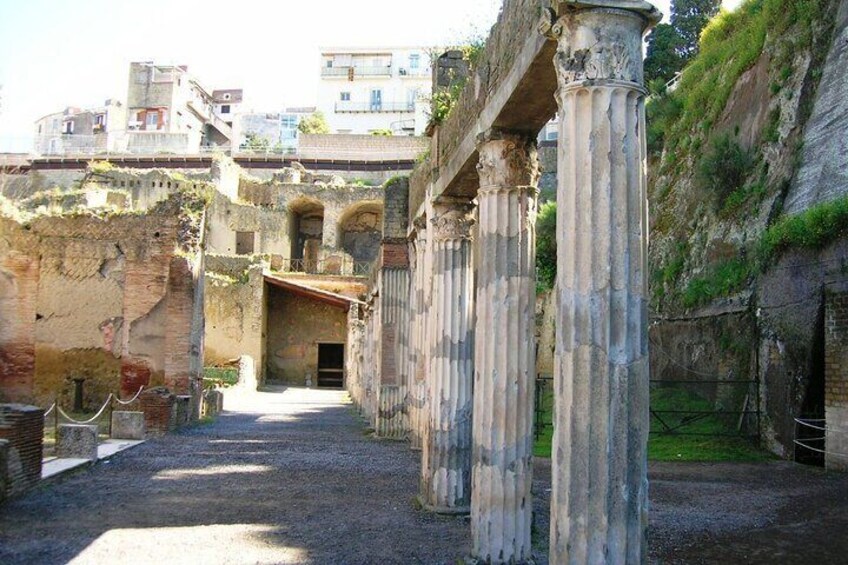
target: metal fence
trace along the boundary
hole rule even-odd
[[[759,440],[761,429],[760,396],[759,379],[745,380],[735,379],[731,371],[724,379],[697,379],[681,380],[663,379],[651,380],[651,434],[668,434],[712,437],[746,437]]]
[[[277,256],[271,256],[271,270],[286,273],[298,273],[324,275],[334,275],[364,277],[369,275],[372,263],[368,262],[356,261],[347,257],[329,257],[321,259],[298,258],[294,259]]]
[[[676,435],[718,437],[740,437],[759,439],[761,431],[759,380],[735,380],[731,372],[725,379],[698,380],[650,380],[651,396],[650,410],[651,426],[650,433],[656,435]],[[539,439],[548,427],[553,426],[553,377],[549,375],[538,375],[536,379],[534,410],[534,438]]]

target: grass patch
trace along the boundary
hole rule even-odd
[[[782,218],[766,230],[760,241],[758,252],[763,265],[767,265],[787,249],[795,247],[814,249],[821,249],[836,240],[848,234],[848,195],[836,200],[817,205],[800,214]]]
[[[692,279],[687,286],[682,295],[682,303],[685,308],[690,308],[706,304],[717,298],[729,295],[742,289],[752,274],[752,266],[746,261],[738,258],[723,262],[709,268],[706,274]]]
[[[748,439],[741,437],[718,437],[722,434],[737,434],[736,424],[732,421],[738,419],[737,415],[710,415],[693,419],[693,415],[685,414],[659,414],[663,421],[671,428],[681,426],[678,433],[658,433],[665,429],[657,417],[651,414],[651,433],[648,446],[648,458],[654,461],[763,461],[771,458],[769,454],[761,450]],[[658,411],[670,410],[683,411],[711,411],[716,409],[714,404],[684,389],[668,387],[656,387],[651,392],[651,409]],[[681,435],[684,434],[705,434],[703,435]]]
[[[238,382],[238,369],[231,367],[205,367],[203,380],[205,389],[224,388],[235,386]]]
[[[653,433],[649,436],[648,449],[648,458],[652,461],[730,461],[749,462],[770,460],[772,456],[755,445],[749,440],[742,437],[719,437]],[[709,411],[715,409],[711,403],[684,390],[665,388],[654,388],[651,392],[651,408],[655,410],[678,410]],[[543,420],[546,424],[541,434],[534,441],[534,456],[549,458],[552,453],[553,390],[547,387],[542,397]],[[723,434],[734,433],[735,429],[732,424],[726,421],[719,415],[712,415],[687,424],[680,432],[704,434]],[[663,419],[671,428],[680,424],[686,415],[662,415]],[[651,428],[654,432],[664,429],[652,415],[651,420]]]

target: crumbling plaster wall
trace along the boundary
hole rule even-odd
[[[343,309],[311,299],[297,296],[275,287],[269,285],[267,295],[267,308],[268,312],[266,378],[292,385],[304,386],[310,378],[313,385],[317,385],[318,357],[318,344],[323,343],[335,343],[346,344],[348,331],[347,324],[347,312]]]
[[[268,265],[258,261],[254,262],[247,258],[209,256],[206,274],[206,291],[204,309],[206,322],[205,345],[205,365],[216,366],[230,363],[244,355],[251,356],[260,370],[264,352],[265,285],[263,274]]]
[[[35,216],[27,225],[5,218],[0,221],[0,271],[3,281],[0,302],[0,349],[2,394],[10,400],[48,405],[55,397],[70,393],[74,377],[85,378],[85,402],[98,405],[110,392],[134,393],[142,385],[170,384],[178,394],[192,394],[199,385],[203,328],[195,306],[202,301],[202,257],[177,255],[193,232],[175,197],[146,215],[128,214],[104,216]]]

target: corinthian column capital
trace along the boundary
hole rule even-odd
[[[607,83],[617,83],[643,89],[642,36],[661,19],[662,15],[653,5],[642,0],[560,0],[558,18],[544,33],[558,41],[558,47],[554,62],[560,89]]]
[[[535,190],[539,177],[539,165],[535,139],[525,133],[492,129],[478,137],[479,160],[477,167],[480,180],[479,188],[481,192],[496,190],[510,190],[531,187]]]
[[[441,197],[433,201],[433,217],[431,221],[433,240],[471,239],[471,231],[475,223],[474,216],[474,205],[469,199],[448,197]]]

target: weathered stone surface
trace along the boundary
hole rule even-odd
[[[378,437],[401,440],[406,439],[408,425],[406,403],[406,385],[381,385],[378,394],[379,401],[376,430]]]
[[[111,437],[114,439],[143,440],[145,436],[144,412],[116,411],[112,413],[111,430]]]
[[[215,417],[223,411],[223,405],[224,395],[222,391],[218,390],[208,390],[204,392],[203,399],[203,415],[206,417]]]
[[[427,322],[428,318],[430,278],[427,272],[427,232],[426,219],[415,223],[415,240],[410,246],[414,248],[411,254],[412,260],[410,303],[410,331],[409,366],[407,383],[408,391],[408,411],[410,423],[410,447],[414,450],[421,450],[423,431],[427,418],[426,405],[427,398],[426,375],[428,370],[427,339]]]
[[[59,458],[65,458],[86,459],[92,461],[96,461],[98,457],[97,453],[98,441],[98,431],[97,426],[93,425],[62,424],[58,426],[56,442],[56,453]]]
[[[535,226],[538,167],[534,140],[519,134],[488,132],[479,147],[478,246],[482,259],[477,268],[476,325],[475,340],[471,525],[474,557],[486,563],[522,563],[531,558],[532,501],[531,497],[532,475],[535,363]]]
[[[428,347],[430,357],[428,422],[423,439],[421,500],[424,506],[437,512],[452,513],[469,512],[471,499],[471,435],[474,334],[473,328],[474,308],[471,238],[473,205],[466,199],[442,199],[433,203],[435,213],[431,220],[433,244],[432,298]]]
[[[557,242],[558,246],[557,287],[558,320],[554,379],[555,405],[553,448],[550,558],[552,563],[640,563],[645,561],[647,520],[647,443],[649,427],[649,395],[647,311],[647,214],[644,100],[641,58],[643,33],[650,24],[652,5],[634,0],[568,3],[552,30],[558,37],[558,48],[554,63],[559,81],[557,96],[560,114]]]
[[[835,199],[848,193],[848,147],[846,143],[848,128],[848,83],[845,79],[845,70],[848,65],[848,3],[840,1],[833,41],[822,72],[812,113],[804,130],[802,163],[793,179],[784,207],[784,212],[791,214],[799,213],[818,203]]]

